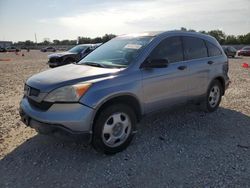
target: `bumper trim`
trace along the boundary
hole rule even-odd
[[[94,110],[94,109],[88,107],[82,104],[78,103],[54,103],[47,111],[43,111],[36,108],[31,105],[27,99],[27,97],[23,98],[20,104],[20,108],[23,112],[24,113],[31,118],[39,122],[42,122],[51,125],[58,125],[62,126],[74,131],[75,132],[92,132],[92,121]]]
[[[33,128],[38,132],[42,134],[49,135],[59,135],[60,137],[63,136],[80,139],[82,141],[86,143],[90,143],[92,139],[92,135],[91,132],[81,131],[75,131],[68,128],[62,125],[58,124],[51,124],[38,121],[30,117],[21,109],[20,108],[19,113],[21,117],[21,121],[27,126]]]

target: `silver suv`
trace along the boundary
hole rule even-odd
[[[136,132],[136,125],[143,115],[174,105],[191,101],[201,104],[204,110],[211,112],[216,110],[229,84],[228,71],[228,60],[220,45],[213,37],[197,33],[174,31],[167,32],[152,32],[119,36],[106,43],[91,53],[77,64],[72,64],[49,70],[35,75],[28,79],[24,88],[24,96],[20,104],[20,112],[21,118],[26,125],[34,128],[40,133],[46,133],[65,132],[85,138],[98,150],[108,154],[112,154],[123,150],[129,145]]]

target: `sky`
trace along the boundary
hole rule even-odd
[[[10,40],[15,42],[29,40],[35,41],[35,32],[39,43],[48,37],[51,41],[58,38],[60,40],[65,39],[76,40],[78,36],[88,37],[92,37],[102,36],[107,33],[117,34],[115,35],[148,31],[161,31],[179,29],[182,27],[198,30],[206,30],[221,29],[227,34],[232,34],[236,35],[250,33],[250,0],[151,0],[58,0],[0,0],[0,40]]]

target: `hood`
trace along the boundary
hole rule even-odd
[[[97,79],[105,79],[105,78],[113,75],[120,71],[122,69],[114,69],[102,68],[85,65],[83,65],[70,64],[64,66],[53,69],[48,70],[34,75],[28,79],[26,83],[30,86],[40,90],[42,92],[49,92],[54,89],[68,85],[76,84],[77,83],[81,82],[85,82]]]
[[[71,52],[68,51],[64,52],[56,53],[48,55],[48,58],[55,57],[61,57],[67,55],[76,55],[76,53]]]

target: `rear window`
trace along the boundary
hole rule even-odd
[[[184,54],[185,60],[197,59],[201,58],[208,57],[207,50],[206,45],[205,47],[205,42],[201,39],[193,37],[185,37],[187,36],[183,37]]]
[[[219,48],[213,44],[207,41],[206,40],[206,44],[208,49],[208,53],[210,57],[214,56],[218,56],[222,54],[221,50]]]

